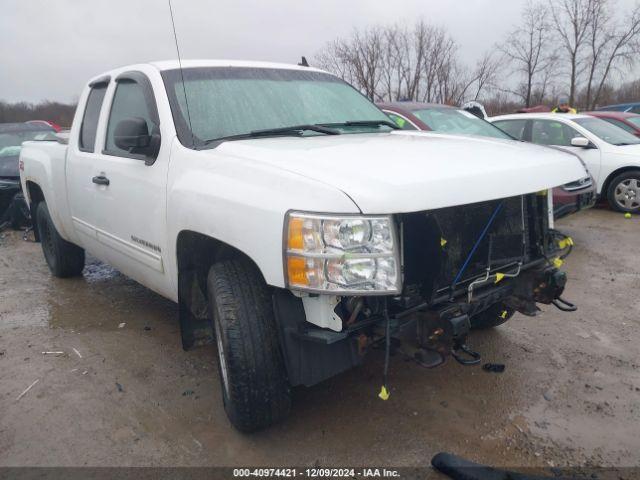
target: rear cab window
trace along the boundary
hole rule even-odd
[[[95,143],[99,118],[103,102],[109,81],[109,78],[104,78],[90,84],[90,90],[87,99],[79,134],[78,145],[79,150],[86,152],[93,153],[95,149]]]

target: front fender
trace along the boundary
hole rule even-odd
[[[241,251],[254,261],[270,286],[285,287],[283,268],[283,225],[286,212],[293,209],[297,210],[342,213],[359,213],[359,209],[348,196],[336,188],[300,175],[252,160],[221,154],[212,154],[190,150],[175,142],[169,174],[167,203],[167,225],[169,232],[169,251],[176,251],[177,235],[184,230],[197,232],[225,243]],[[173,255],[170,268],[174,269],[177,279],[177,261]]]

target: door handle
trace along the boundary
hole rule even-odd
[[[102,175],[98,175],[100,176],[95,176],[92,178],[92,182],[99,185],[103,185],[108,186],[110,183],[109,179],[106,176]]]

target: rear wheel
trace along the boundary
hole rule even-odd
[[[621,212],[640,213],[640,171],[636,170],[632,170],[620,174],[613,178],[609,185],[607,193],[608,202],[612,208]]]
[[[47,263],[52,274],[57,277],[62,278],[66,278],[81,275],[85,262],[85,253],[83,249],[63,239],[57,231],[52,221],[45,202],[40,202],[37,207],[36,220],[42,248]]]
[[[487,329],[496,327],[506,322],[514,315],[515,311],[502,303],[494,304],[488,309],[478,314],[471,317],[470,321],[472,329]]]
[[[284,361],[281,352],[270,292],[258,269],[249,261],[242,259],[233,259],[214,264],[208,273],[208,293],[211,318],[213,322],[218,350],[220,379],[225,410],[230,421],[239,431],[250,432],[265,428],[285,418],[290,411],[291,399]]]

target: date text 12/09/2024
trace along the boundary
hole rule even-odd
[[[319,478],[353,478],[357,477],[368,478],[400,478],[399,470],[383,468],[307,468],[303,469],[287,468],[261,468],[249,469],[238,468],[233,470],[233,478],[252,477],[266,478],[269,477],[288,477],[292,478],[296,477]]]

